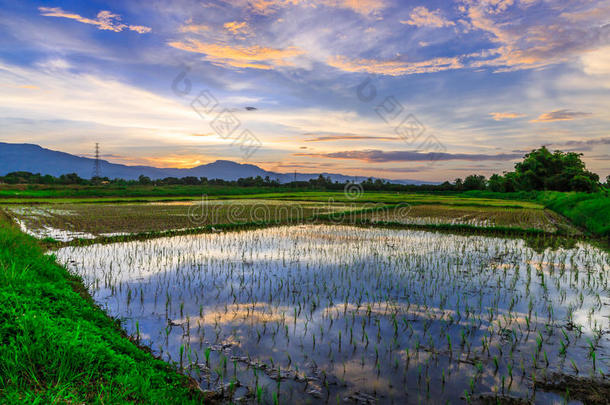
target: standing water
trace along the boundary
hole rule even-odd
[[[520,240],[411,231],[313,225],[270,228],[251,231],[165,238],[124,243],[63,248],[56,252],[58,260],[84,279],[95,301],[111,316],[121,319],[127,332],[152,348],[153,352],[198,380],[202,389],[215,391],[226,399],[266,403],[438,403],[468,401],[489,396],[516,397],[539,403],[563,403],[565,394],[535,390],[535,382],[557,374],[601,377],[608,372],[610,358],[608,281],[610,258],[606,253],[583,243],[572,249],[547,250],[539,254]]]

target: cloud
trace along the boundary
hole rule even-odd
[[[254,46],[233,46],[227,45],[206,43],[193,39],[184,39],[186,40],[170,42],[169,45],[175,48],[190,52],[198,53],[206,55],[207,60],[217,65],[268,70],[281,66],[291,66],[289,59],[304,53],[299,49],[294,47],[290,47],[283,49],[277,49],[268,47]]]
[[[391,61],[383,61],[371,59],[350,59],[344,56],[337,55],[327,60],[327,64],[338,69],[348,72],[355,72],[377,74],[391,76],[399,76],[412,74],[436,72],[447,70],[456,69],[464,67],[457,57],[438,58],[417,62]]]
[[[243,37],[252,35],[251,29],[246,21],[237,22],[239,21],[231,21],[233,22],[228,22],[224,24],[224,28],[230,32],[234,35],[238,37]]]
[[[279,9],[291,6],[302,6],[316,8],[319,6],[323,6],[350,10],[361,15],[366,16],[373,14],[386,8],[386,0],[274,0],[225,0],[226,3],[248,9],[251,12],[262,15],[270,15],[276,13]]]
[[[69,66],[54,59],[50,63],[54,68],[39,68],[50,64],[42,63],[36,67],[20,67],[0,62],[0,82],[15,83],[17,78],[27,77],[31,85],[39,87],[45,93],[44,97],[29,95],[18,89],[3,89],[3,96],[0,100],[1,120],[14,115],[38,121],[48,120],[85,122],[90,127],[98,125],[120,128],[132,128],[139,133],[149,130],[168,134],[173,132],[192,133],[199,131],[197,125],[201,123],[197,116],[193,117],[193,112],[176,101],[118,81],[111,77],[80,73],[68,68],[62,69],[61,66]],[[50,128],[59,128],[59,124],[53,124]],[[186,130],[181,130],[186,125]]]
[[[592,139],[586,140],[570,140],[565,142],[559,143],[553,143],[553,145],[566,146],[581,146],[604,145],[610,145],[610,137],[603,137],[601,138]]]
[[[396,137],[369,136],[345,133],[343,134],[328,132],[324,133],[305,133],[304,136],[315,136],[314,138],[306,139],[305,142],[320,142],[327,141],[350,140],[374,140],[395,141],[399,139]]]
[[[563,109],[561,110],[557,110],[542,114],[536,119],[530,122],[543,122],[564,121],[571,120],[588,117],[593,114],[586,112],[571,111],[567,109]]]
[[[410,15],[410,19],[399,21],[403,24],[409,25],[413,25],[419,27],[438,27],[436,28],[452,26],[456,25],[454,22],[446,19],[440,14],[440,10],[436,10],[432,11],[423,6],[419,6],[414,8]]]
[[[513,112],[492,112],[490,114],[495,121],[501,121],[507,119],[512,119],[521,118],[526,116],[526,114],[517,113]]]
[[[188,24],[182,25],[179,29],[179,31],[185,33],[191,33],[195,34],[207,32],[211,30],[211,29],[208,25],[202,24],[195,24],[188,22],[186,23]]]
[[[376,167],[367,168],[368,170],[375,171],[387,172],[396,173],[415,173],[427,170],[427,168],[401,167],[394,168]]]
[[[105,10],[99,12],[95,19],[86,18],[74,13],[65,11],[59,7],[39,7],[38,9],[43,16],[64,18],[76,20],[77,21],[83,23],[97,26],[98,29],[103,30],[109,30],[115,32],[122,32],[125,28],[141,34],[152,32],[150,27],[136,25],[128,25],[121,22],[121,16]]]
[[[607,9],[601,8],[596,3],[586,12],[574,11],[574,8],[579,8],[579,2],[541,2],[537,4],[538,9],[535,13],[522,10],[532,6],[533,2],[517,4],[515,0],[464,0],[463,5],[458,8],[467,18],[462,25],[469,31],[480,31],[486,34],[489,40],[497,46],[482,50],[476,60],[472,61],[470,67],[497,67],[496,72],[501,72],[544,67],[553,64],[565,62],[583,53],[594,50],[607,43],[610,32],[610,25],[606,23],[610,14]]]
[[[359,151],[347,151],[316,154],[310,153],[298,153],[293,155],[298,156],[302,156],[337,159],[346,159],[359,160],[369,162],[378,162],[419,161],[443,161],[456,160],[479,161],[483,160],[500,161],[511,160],[521,158],[522,154],[497,154],[493,155],[485,154],[460,154],[442,153],[426,152],[426,153],[411,151],[395,151],[387,152],[379,150],[361,150]]]
[[[597,50],[593,52],[589,52],[581,56],[581,60],[583,65],[583,71],[589,75],[610,75],[610,46],[606,46]]]
[[[322,0],[321,3],[327,6],[332,7],[343,8],[348,9],[365,16],[379,11],[386,7],[385,0]]]

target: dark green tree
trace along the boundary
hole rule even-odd
[[[142,185],[148,185],[152,184],[152,182],[150,178],[146,176],[142,175],[140,175],[138,179],[138,183]]]
[[[456,178],[454,182],[455,188],[458,192],[459,191],[463,190],[463,182],[461,178]]]
[[[504,192],[506,191],[505,182],[506,184],[506,179],[502,176],[497,174],[493,174],[488,181],[487,186],[487,187],[490,191],[497,192]]]
[[[599,188],[599,176],[587,170],[584,163],[581,158],[582,154],[571,152],[556,151],[552,153],[544,146],[525,155],[524,160],[515,165],[515,185],[517,189],[526,191],[537,190],[578,191],[592,192]]]
[[[465,178],[463,185],[464,190],[484,190],[486,187],[486,181],[485,176],[479,175],[470,175]]]

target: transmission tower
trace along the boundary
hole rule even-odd
[[[95,179],[100,179],[101,177],[100,161],[99,148],[99,143],[95,143],[95,159],[94,163],[93,176],[91,176]]]

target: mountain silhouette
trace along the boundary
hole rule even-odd
[[[330,177],[332,181],[346,182],[354,180],[354,176],[330,173],[280,173],[268,171],[251,164],[242,164],[227,160],[218,160],[214,162],[187,169],[171,168],[160,168],[148,166],[134,166],[112,163],[105,160],[100,160],[101,177],[118,178],[129,180],[137,179],[141,175],[156,179],[168,177],[184,177],[191,176],[212,179],[235,180],[242,178],[261,176],[284,183],[295,180],[306,181],[316,178],[321,174],[325,177]],[[91,178],[93,173],[94,159],[72,155],[68,153],[47,149],[35,144],[0,143],[0,175],[5,175],[11,172],[23,171],[57,176],[74,172],[83,178]],[[414,180],[388,180],[394,183],[407,184],[435,184]]]

